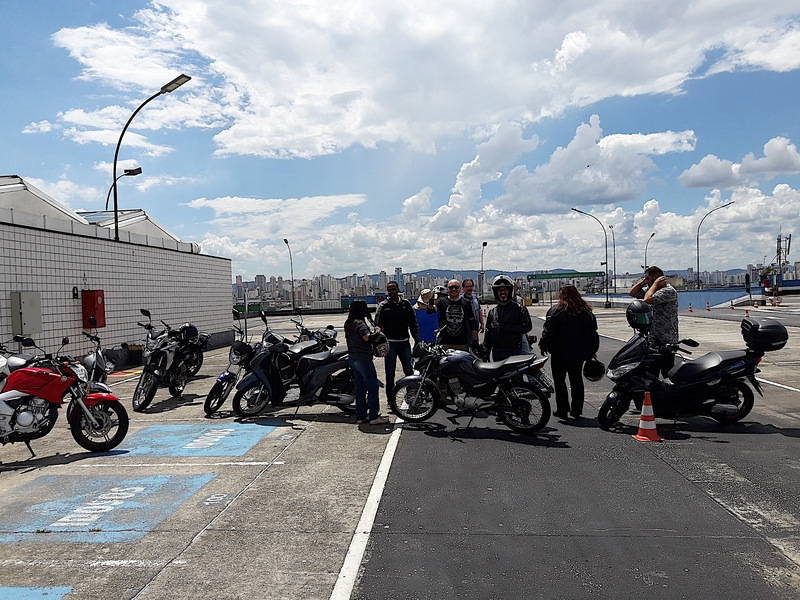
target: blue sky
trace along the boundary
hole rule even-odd
[[[117,170],[141,165],[144,174],[119,180],[120,208],[142,208],[183,240],[198,242],[206,253],[231,257],[234,276],[289,275],[285,237],[291,241],[296,277],[435,269],[478,269],[483,240],[487,270],[601,269],[605,240],[597,221],[569,210],[575,206],[612,226],[617,272],[639,272],[648,238],[648,262],[669,270],[695,267],[697,225],[710,210],[734,201],[705,220],[700,231],[701,269],[741,268],[774,257],[777,236],[794,234],[800,221],[800,106],[800,12],[795,3],[706,0],[687,2],[546,2],[486,0],[459,3],[415,0],[400,3],[242,0],[235,3],[191,0],[101,2],[5,0],[7,22],[0,62],[4,90],[0,98],[0,173],[20,175],[72,209],[102,210],[109,189],[114,149],[123,126],[137,106],[181,72],[193,77],[188,84],[149,103],[134,119],[123,140]]]

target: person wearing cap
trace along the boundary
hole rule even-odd
[[[420,331],[415,312],[409,301],[400,297],[398,284],[394,281],[389,281],[386,288],[388,297],[378,305],[374,320],[376,328],[380,329],[387,337],[389,344],[389,352],[384,358],[386,391],[390,390],[394,387],[397,358],[399,358],[404,374],[409,375],[413,374],[411,351],[409,340],[409,333],[415,344],[420,342]]]
[[[427,309],[428,303],[433,294],[432,289],[426,288],[421,291],[420,295],[415,304],[413,308],[423,310]]]
[[[468,351],[470,343],[478,341],[478,327],[471,302],[460,295],[461,284],[457,279],[452,279],[447,283],[447,296],[429,300],[427,314],[437,313],[439,328],[438,341],[446,348],[458,349]]]

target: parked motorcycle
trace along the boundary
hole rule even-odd
[[[196,374],[202,365],[203,350],[211,335],[199,332],[195,326],[187,323],[175,330],[162,320],[163,330],[156,330],[151,321],[151,313],[145,309],[140,309],[141,314],[148,318],[148,323],[136,323],[146,330],[144,349],[144,365],[140,378],[133,395],[132,404],[134,412],[142,412],[150,405],[159,386],[167,387],[172,396],[181,396],[189,379]]]
[[[58,355],[70,341],[65,337],[55,358],[48,353],[41,356],[24,355],[16,357],[2,347],[4,354],[0,362],[0,438],[2,445],[24,441],[32,456],[36,456],[30,445],[31,440],[43,437],[52,431],[58,417],[58,409],[68,396],[67,418],[72,436],[79,445],[90,451],[99,452],[111,450],[122,442],[128,431],[129,417],[121,403],[104,384],[97,383],[90,388],[87,371],[80,362],[71,357]],[[32,339],[15,336],[14,340],[21,343],[23,347],[40,349]]]
[[[534,433],[542,429],[550,419],[551,411],[548,396],[546,379],[536,378],[549,358],[538,358],[533,354],[515,356],[496,362],[483,361],[466,351],[447,349],[440,345],[421,342],[414,346],[415,373],[400,379],[388,395],[388,402],[392,412],[407,422],[420,422],[431,418],[449,397],[458,410],[471,415],[467,428],[479,412],[495,414],[512,430],[522,433]],[[532,376],[537,383],[530,383],[525,376]]]
[[[234,341],[229,351],[229,367],[220,374],[206,397],[204,404],[204,410],[207,416],[211,416],[220,409],[238,381],[242,378],[243,374],[251,372],[250,362],[252,358],[261,348],[263,344],[252,345],[245,340],[244,330],[237,325],[233,325],[234,329],[239,334],[239,339]],[[234,318],[239,319],[239,312],[234,309]],[[262,319],[266,323],[266,319],[262,311]]]
[[[85,332],[81,333],[95,344],[95,349],[81,359],[81,362],[88,372],[88,378],[90,382],[106,383],[109,374],[113,372],[118,359],[118,355],[114,350],[102,349],[99,336]],[[95,317],[91,316],[88,321],[92,327],[96,327],[97,322]],[[127,349],[127,343],[121,345],[121,349]]]
[[[598,420],[602,429],[608,429],[628,411],[632,401],[640,405],[645,392],[649,392],[655,418],[675,418],[693,416],[708,416],[722,423],[731,423],[739,421],[748,415],[754,406],[754,395],[747,382],[763,397],[763,392],[755,375],[759,372],[758,366],[765,353],[783,348],[789,338],[786,329],[778,320],[746,318],[741,321],[741,333],[747,349],[711,352],[694,359],[685,358],[680,354],[692,354],[682,346],[697,347],[697,342],[686,338],[676,344],[660,345],[649,333],[652,317],[650,306],[640,300],[632,302],[626,310],[627,320],[635,332],[633,337],[619,350],[609,363],[607,375],[615,384],[599,411]],[[664,358],[678,361],[663,380],[659,375]]]

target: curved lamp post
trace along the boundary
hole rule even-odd
[[[142,167],[137,167],[132,169],[125,169],[122,174],[116,177],[112,185],[109,189],[109,191],[107,195],[107,199],[105,205],[105,210],[108,210],[108,204],[110,199],[111,191],[116,188],[117,181],[122,177],[127,176],[136,176],[142,173]]]
[[[649,266],[647,262],[647,252],[649,244],[651,240],[654,236],[656,232],[652,232],[647,241],[645,246],[644,259],[644,263],[642,267],[645,271]]]
[[[288,239],[284,238],[283,240],[287,247],[289,252],[290,264],[291,288],[291,294],[292,310],[295,311],[295,293],[294,284],[293,267],[292,254]]]
[[[612,235],[612,259],[614,276],[613,280],[614,292],[616,295],[617,291],[617,286],[616,282],[617,274],[616,266],[615,247],[615,237],[614,232],[613,225],[609,224],[608,227],[611,231]]]
[[[701,289],[700,268],[699,240],[700,227],[707,216],[716,211],[731,205],[735,202],[732,201],[711,210],[703,217],[698,225],[697,232],[696,240],[697,268],[697,289]]]
[[[483,241],[482,243],[481,258],[480,281],[479,296],[482,301],[484,290],[483,291],[484,286],[485,273],[484,270],[484,252],[486,245],[487,247],[487,242]]]
[[[597,221],[601,228],[604,234],[605,244],[605,301],[604,308],[610,308],[611,304],[609,298],[608,266],[608,249],[606,228],[599,219],[593,215],[580,210],[576,208],[571,208],[571,210],[590,217]]]
[[[114,237],[115,241],[119,241],[118,201],[117,186],[117,161],[120,148],[123,137],[131,122],[144,106],[157,97],[163,94],[170,93],[191,79],[192,77],[182,74],[177,77],[162,87],[159,92],[153,95],[143,102],[133,113],[125,125],[122,131],[116,146],[113,163],[113,184],[112,184],[114,195]]]

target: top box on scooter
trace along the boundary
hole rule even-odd
[[[741,325],[742,336],[748,348],[758,352],[766,352],[779,350],[785,347],[788,337],[788,333],[784,325],[779,320],[766,318],[756,319],[749,317],[742,320]]]

